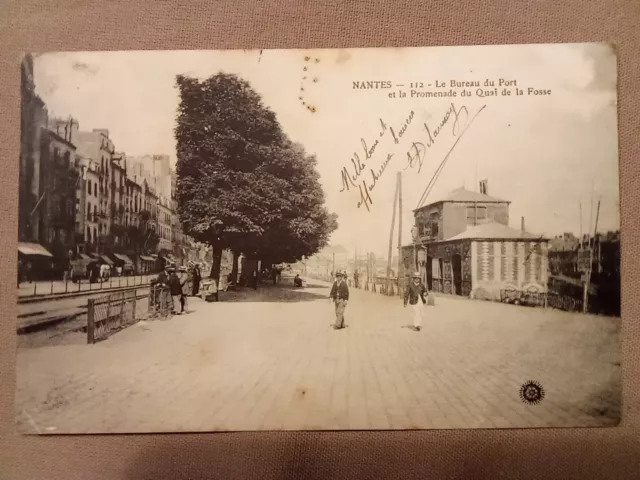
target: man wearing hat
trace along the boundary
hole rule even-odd
[[[422,284],[420,274],[417,272],[412,275],[412,281],[405,290],[404,299],[404,306],[406,307],[408,302],[413,307],[414,311],[413,330],[418,332],[420,331],[423,312],[424,307],[427,302],[426,298],[427,290],[423,283]]]
[[[349,289],[345,281],[346,273],[342,271],[338,271],[336,274],[336,281],[334,282],[329,295],[330,300],[334,302],[335,306],[336,321],[333,328],[337,330],[345,327],[344,322],[344,312],[349,299]]]

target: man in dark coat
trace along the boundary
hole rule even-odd
[[[346,283],[345,278],[346,276],[344,272],[338,271],[336,274],[336,281],[334,282],[329,295],[330,299],[335,305],[335,310],[336,320],[333,328],[337,330],[345,328],[344,312],[346,308],[349,298],[349,289]]]
[[[404,299],[404,304],[405,308],[409,303],[414,311],[413,330],[419,332],[421,328],[421,324],[424,308],[427,302],[426,296],[427,294],[427,290],[421,280],[420,274],[416,272],[412,276],[412,280],[405,290]]]
[[[181,303],[182,287],[180,279],[176,272],[175,267],[170,267],[172,268],[168,269],[170,275],[168,281],[169,286],[171,295],[173,300],[173,305],[172,314],[181,314]]]
[[[193,296],[197,296],[199,292],[199,289],[200,283],[202,279],[200,269],[199,267],[196,263],[193,267],[192,273],[193,277]]]

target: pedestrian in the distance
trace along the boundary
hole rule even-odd
[[[336,319],[333,328],[337,330],[345,328],[344,314],[349,298],[349,289],[345,281],[346,273],[339,271],[336,274],[336,280],[333,284],[329,296],[335,307],[335,313]]]
[[[173,301],[172,314],[180,315],[180,300],[182,293],[182,289],[180,279],[177,274],[174,267],[170,267],[168,270],[169,274],[169,278],[168,280],[170,291]]]
[[[258,289],[258,272],[257,270],[253,270],[252,275],[252,285],[255,291],[256,290]]]
[[[182,266],[179,269],[180,273],[181,293],[181,297],[180,301],[181,305],[181,313],[188,313],[188,297],[192,292],[192,276],[191,272],[186,267]]]
[[[421,328],[421,323],[424,310],[427,301],[426,297],[427,293],[427,289],[422,282],[420,274],[416,272],[412,276],[412,281],[405,290],[404,299],[404,304],[405,308],[409,303],[414,311],[413,326],[413,330],[419,332]]]
[[[200,283],[202,279],[200,269],[198,264],[195,264],[192,271],[193,275],[193,296],[197,296],[199,292]]]

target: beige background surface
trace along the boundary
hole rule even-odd
[[[0,268],[6,280],[0,284],[2,319],[0,323],[0,479],[76,479],[319,478],[637,478],[640,474],[640,367],[640,292],[640,257],[634,254],[640,247],[640,222],[633,213],[640,205],[640,115],[640,2],[634,0],[556,1],[485,0],[410,2],[351,1],[347,2],[278,0],[273,2],[203,1],[67,1],[5,0],[0,3],[0,136],[2,171],[0,178],[0,259]],[[619,56],[619,99],[623,253],[623,342],[624,398],[622,425],[616,429],[383,432],[261,433],[190,435],[20,437],[15,434],[13,404],[15,349],[15,287],[19,134],[19,62],[22,51],[153,49],[300,48],[449,45],[506,43],[577,42],[606,41],[616,44]]]

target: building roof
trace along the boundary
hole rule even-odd
[[[59,142],[64,144],[70,148],[75,151],[77,149],[76,145],[75,145],[58,134],[54,131],[43,127],[47,134],[55,140]]]
[[[499,223],[491,222],[468,228],[463,232],[444,241],[448,241],[469,239],[486,240],[484,239],[499,240],[537,240],[542,241],[547,239],[546,237],[515,229]]]
[[[509,201],[487,195],[477,192],[467,190],[463,187],[452,191],[444,197],[435,201],[431,201],[416,210],[439,203],[446,202],[453,202],[468,203],[472,202],[491,203],[512,203]]]

